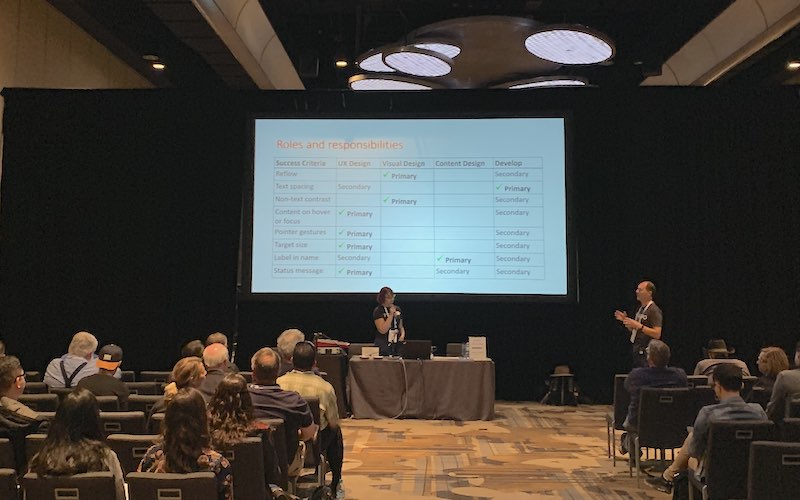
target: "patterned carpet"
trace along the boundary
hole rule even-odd
[[[629,477],[627,462],[618,460],[615,469],[607,456],[605,415],[610,409],[606,406],[555,407],[526,402],[518,403],[497,402],[495,420],[470,422],[414,420],[344,420],[343,425],[345,445],[344,484],[347,500],[409,500],[439,498],[459,500],[474,499],[513,500],[552,498],[575,499],[593,498],[612,499],[666,499],[671,497],[644,484],[637,489],[635,477]]]

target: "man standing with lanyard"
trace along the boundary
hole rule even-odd
[[[630,332],[629,339],[632,345],[633,367],[647,367],[647,358],[645,350],[651,339],[661,339],[662,331],[662,311],[653,301],[653,296],[655,292],[655,285],[650,281],[643,281],[638,286],[635,292],[640,306],[634,318],[629,318],[626,312],[617,310],[614,313],[614,317],[624,325]]]

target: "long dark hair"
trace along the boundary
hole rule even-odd
[[[108,448],[102,441],[103,437],[100,425],[99,409],[95,396],[86,389],[79,388],[66,395],[60,404],[51,425],[45,442],[40,452],[31,461],[30,470],[40,475],[50,475],[57,476],[108,470],[105,460]]]
[[[185,473],[199,471],[198,458],[210,444],[206,404],[200,392],[192,388],[187,388],[179,390],[168,404],[166,408],[163,426],[163,448],[166,459],[166,472]]]
[[[230,373],[223,378],[208,406],[210,415],[211,439],[212,444],[215,449],[228,449],[248,435],[252,418],[252,402],[250,394],[247,388],[247,382],[241,374]]]

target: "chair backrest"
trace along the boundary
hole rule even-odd
[[[103,411],[115,412],[120,410],[119,398],[115,395],[109,395],[105,396],[95,396],[100,410]]]
[[[306,447],[306,452],[304,464],[307,467],[316,467],[320,464],[321,444],[318,438],[311,442],[310,446]],[[304,397],[304,398],[308,404],[313,417],[314,422],[318,425],[320,424],[320,403],[319,398]]]
[[[116,497],[114,478],[111,472],[94,472],[67,476],[46,476],[40,477],[34,473],[26,473],[21,482],[25,500],[79,500],[112,499]]]
[[[749,396],[747,400],[749,402],[756,403],[766,410],[766,407],[770,399],[771,392],[763,388],[759,387],[755,387],[751,389]]]
[[[13,445],[9,439],[5,438],[0,438],[0,468],[4,468],[15,469],[16,465],[15,454]]]
[[[76,388],[74,386],[70,388],[58,387],[49,387],[48,389],[49,393],[58,395],[59,399],[62,400],[66,397],[66,395],[72,392]]]
[[[114,412],[105,412],[101,411],[100,415],[102,430],[105,435],[124,433],[125,434],[143,434],[146,432],[145,427],[146,418],[144,413],[140,411]]]
[[[688,382],[688,386],[691,388],[692,387],[709,385],[709,377],[706,375],[687,375]]]
[[[618,430],[623,430],[623,424],[627,415],[628,410],[630,403],[630,393],[625,389],[624,384],[628,374],[615,374],[614,378],[613,395],[613,404],[614,428]]]
[[[776,435],[775,425],[772,421],[751,420],[739,421],[712,421],[710,425],[707,448],[705,454],[704,462],[705,482],[708,488],[709,498],[745,498],[747,494],[747,484],[750,444],[754,441],[770,441],[775,439]]]
[[[691,421],[694,422],[700,410],[705,406],[718,403],[718,401],[715,393],[713,387],[705,385],[701,385],[690,388],[691,397]]]
[[[159,412],[151,415],[147,423],[147,431],[151,434],[160,434],[163,421],[165,417],[165,413]]]
[[[139,464],[149,448],[158,440],[159,435],[143,434],[138,435],[130,434],[112,434],[107,437],[106,442],[117,455],[124,473],[135,472]]]
[[[121,376],[120,380],[123,382],[134,382],[136,381],[135,372],[132,370],[121,370]]]
[[[690,389],[686,388],[657,388],[643,387],[640,392],[638,423],[638,431],[640,446],[659,449],[667,449],[680,448],[688,434],[687,427],[692,424],[689,414],[691,410]]]
[[[800,442],[800,418],[785,418],[780,424],[780,430],[781,440],[787,442]]]
[[[60,400],[58,395],[54,394],[21,394],[18,400],[35,411],[57,411]]]
[[[139,374],[139,380],[143,382],[151,382],[166,383],[171,375],[171,371],[141,371]]]
[[[794,498],[800,494],[800,443],[795,443],[760,441],[753,441],[750,446],[750,450],[748,474],[748,500],[772,500],[786,498]]]
[[[23,392],[25,394],[41,394],[48,393],[48,386],[43,382],[27,382]]]
[[[245,379],[247,383],[252,383],[252,371],[240,371],[239,374],[243,376]]]
[[[221,452],[232,465],[234,481],[234,499],[239,500],[264,500],[267,494],[267,485],[265,481],[265,473],[264,454],[261,437],[247,437],[234,445],[232,449]]]
[[[46,440],[47,434],[39,433],[33,433],[35,434],[30,434],[25,437],[25,451],[27,463],[30,464],[31,460],[42,448]]]
[[[38,383],[43,381],[42,375],[41,372],[37,371],[25,371],[25,377],[27,382],[36,382]]]
[[[11,468],[0,468],[0,498],[11,500],[15,500],[19,498],[19,495],[17,487],[17,475],[15,470]]]
[[[274,446],[275,457],[277,461],[276,465],[280,475],[279,480],[276,484],[285,490],[288,488],[288,468],[289,462],[286,437],[285,425],[282,419],[277,418],[275,419],[258,419],[259,422],[266,423],[271,430],[272,443]]]
[[[129,500],[218,500],[218,495],[215,477],[213,472],[201,472],[182,474],[162,473],[131,472],[125,477],[129,487]]]
[[[125,382],[125,384],[129,390],[131,395],[135,394],[160,395],[164,394],[161,388],[161,383],[149,381],[150,382]]]
[[[758,377],[754,376],[743,376],[743,386],[740,392],[741,397],[746,400],[749,398],[754,386],[758,382]]]
[[[164,397],[160,395],[153,395],[133,394],[128,397],[128,411],[141,411],[148,415],[149,415],[154,405]]]

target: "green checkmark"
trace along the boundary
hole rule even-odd
[[[437,259],[437,261],[441,261],[441,260],[443,256],[444,255],[440,255]]]
[[[389,172],[386,172],[382,175],[385,177],[387,177],[389,174]]]
[[[341,229],[343,230],[340,230],[338,234],[340,235],[343,234],[344,230],[345,232],[345,229]]]
[[[338,245],[340,249],[345,243],[343,242]]]
[[[344,270],[346,268],[342,268],[338,270],[338,273],[341,274]]]
[[[386,203],[389,199],[390,198],[388,195],[387,197],[383,199],[384,203]]]
[[[345,209],[343,209],[339,211],[339,215],[342,215],[344,213]]]
[[[498,190],[502,187],[502,183],[501,185],[497,185],[496,188]]]

